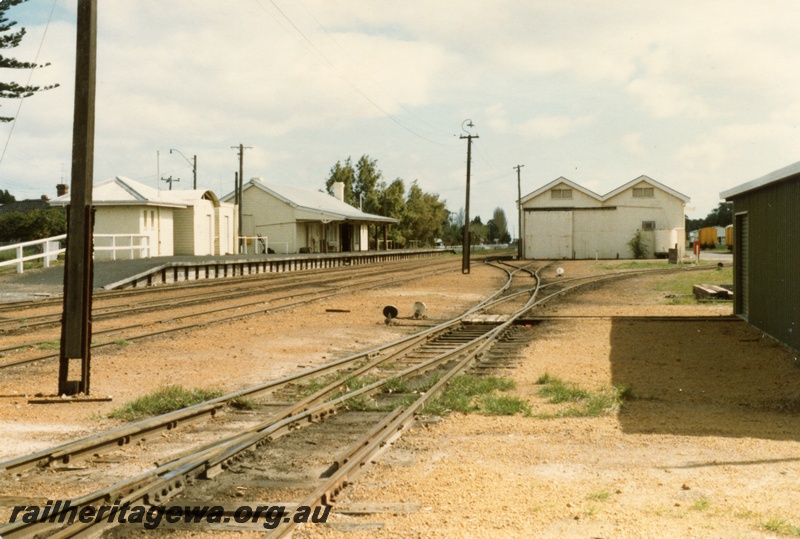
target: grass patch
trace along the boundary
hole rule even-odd
[[[690,296],[694,299],[692,286],[696,284],[703,284],[720,285],[733,283],[733,272],[732,268],[725,268],[716,271],[692,272],[681,272],[668,279],[654,283],[654,289],[658,291],[680,296]]]
[[[228,402],[228,405],[235,409],[240,410],[252,410],[256,408],[256,403],[251,398],[245,397],[237,397]]]
[[[40,343],[37,347],[38,350],[60,350],[60,340],[54,340],[56,341],[51,341]]]
[[[554,414],[539,414],[539,418],[572,417],[595,417],[616,413],[622,404],[625,397],[632,398],[633,394],[631,388],[622,386],[618,387],[602,388],[595,391],[586,390],[572,383],[566,382],[546,374],[538,380],[545,380],[538,392],[539,396],[547,398],[550,404],[568,404]]]
[[[118,339],[114,341],[114,344],[120,347],[125,347],[131,344],[130,342],[123,339]]]
[[[600,491],[598,492],[591,493],[587,495],[587,499],[591,500],[604,501],[611,497],[611,493],[607,491]]]
[[[425,405],[423,411],[430,414],[443,415],[453,411],[464,413],[480,413],[488,415],[513,415],[517,413],[530,414],[529,404],[523,399],[506,395],[499,395],[495,393],[512,389],[515,385],[512,380],[495,377],[482,377],[471,375],[460,375],[453,378],[441,394]]]
[[[772,518],[767,521],[761,523],[761,527],[766,530],[775,533],[783,535],[795,536],[800,537],[800,528],[789,523],[784,519],[776,518]]]
[[[221,396],[223,391],[213,389],[209,390],[201,389],[186,389],[181,386],[177,385],[162,388],[131,401],[112,411],[108,417],[130,421],[166,413],[206,401]]]
[[[703,511],[709,508],[709,501],[705,498],[700,497],[702,498],[700,498],[696,500],[695,501],[691,507],[693,510],[699,511]]]

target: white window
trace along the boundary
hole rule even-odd
[[[650,187],[644,187],[642,188],[633,188],[633,198],[654,198],[654,188]]]
[[[572,189],[562,188],[551,189],[551,199],[572,199]]]
[[[642,224],[641,229],[644,231],[651,231],[655,230],[655,221],[643,221]]]
[[[147,230],[148,226],[148,217],[147,210],[144,210],[143,213],[143,219],[144,217],[143,226],[143,230]]]

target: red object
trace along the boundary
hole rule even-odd
[[[694,243],[693,241],[693,251],[695,255],[699,255],[701,250],[700,243],[699,241],[695,241]]]

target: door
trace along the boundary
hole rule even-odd
[[[561,259],[573,257],[573,226],[572,211],[534,211],[526,214],[525,247],[525,257],[535,259]]]
[[[734,234],[735,252],[734,250],[735,265],[734,288],[735,308],[736,314],[740,314],[746,319],[749,314],[749,220],[747,213],[742,213],[735,216]]]

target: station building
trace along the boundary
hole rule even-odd
[[[669,249],[677,249],[677,256],[682,257],[685,250],[686,235],[685,226],[685,205],[690,201],[688,197],[649,177],[643,175],[604,195],[600,195],[564,177],[560,177],[521,198],[523,241],[523,254],[526,259],[613,259],[634,257],[629,243],[639,230],[648,257],[667,256]]]
[[[254,178],[242,185],[242,235],[246,238],[263,238],[266,245],[277,254],[351,252],[368,251],[372,247],[386,247],[386,227],[398,221],[392,218],[366,213],[344,202],[344,183],[334,183],[334,195],[323,192],[283,185],[267,184],[259,178]],[[223,197],[224,201],[234,201],[234,192]]]
[[[182,255],[216,255],[233,253],[235,248],[234,233],[234,221],[235,213],[233,205],[221,203],[212,191],[204,190],[162,191],[121,175],[92,186],[92,204],[95,209],[95,260]],[[70,203],[70,194],[66,193],[50,201],[51,206],[64,207]]]

